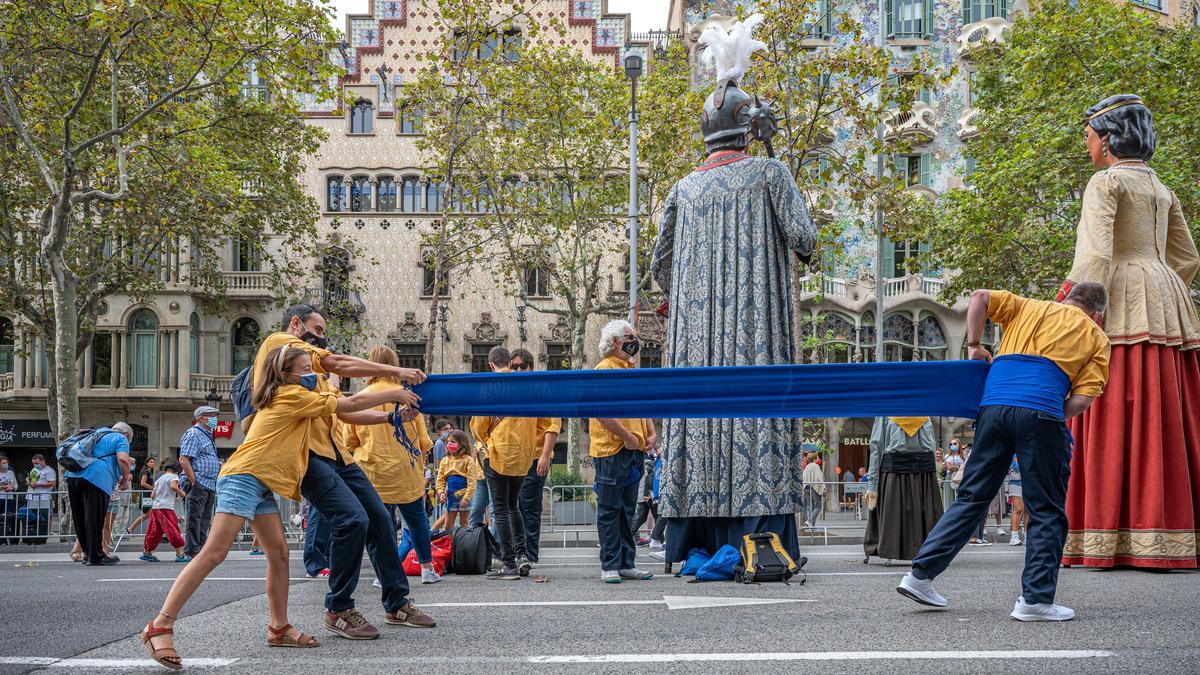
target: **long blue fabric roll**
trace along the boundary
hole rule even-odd
[[[434,375],[413,390],[421,397],[420,411],[431,414],[472,416],[594,418],[800,418],[900,416],[942,416],[974,418],[978,411],[989,366],[981,361],[950,361],[946,362],[838,364],[563,371]]]

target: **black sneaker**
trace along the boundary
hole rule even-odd
[[[489,571],[485,575],[487,579],[494,580],[518,580],[521,575],[519,569],[515,566],[505,565],[499,568]]]
[[[120,562],[119,557],[113,556],[104,556],[98,561],[90,564],[101,566],[109,566],[114,565]]]
[[[517,564],[518,574],[523,577],[528,576],[533,566],[530,560],[527,557],[523,556],[518,559]]]

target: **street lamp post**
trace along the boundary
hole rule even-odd
[[[876,284],[875,331],[875,362],[883,363],[885,353],[883,335],[885,300],[884,260],[885,254],[884,229],[884,215],[880,189],[877,185],[875,212],[876,229],[877,235],[875,269]],[[878,152],[876,166],[876,178],[882,184],[885,168],[885,159],[883,153],[883,146],[885,135],[885,125],[882,115],[877,123],[876,131]],[[878,42],[879,49],[887,49],[885,32],[886,20],[885,15],[887,4],[884,0],[877,0],[879,25]],[[883,87],[878,92],[882,104]]]
[[[631,325],[636,322],[636,308],[638,296],[637,267],[637,250],[639,227],[638,221],[639,199],[637,172],[637,124],[636,93],[637,81],[643,72],[643,59],[638,53],[628,53],[624,59],[624,70],[631,83],[631,104],[629,118],[629,210],[628,214],[629,242],[629,309],[628,320]]]

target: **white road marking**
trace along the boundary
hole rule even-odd
[[[44,657],[0,657],[0,665],[37,665],[55,668],[100,668],[104,669],[161,668],[155,661],[147,659],[112,659],[90,658],[68,658],[64,659]],[[193,658],[189,657],[186,662],[187,668],[212,668],[229,666],[236,662],[237,658]]]
[[[175,581],[176,577],[151,577],[147,578],[107,578],[95,580],[101,583],[144,582],[156,582]],[[208,577],[203,581],[265,581],[266,577]],[[325,581],[325,578],[289,577],[289,581]],[[365,581],[372,581],[368,577]]]
[[[513,601],[422,603],[421,608],[440,607],[528,607],[551,606],[612,606],[635,605],[665,605],[668,610],[675,610],[718,607],[761,605],[806,602],[816,602],[812,599],[778,598],[755,598],[712,596],[680,596],[664,595],[661,600],[574,600],[552,601]]]
[[[622,654],[533,656],[528,658],[529,663],[660,663],[683,662],[751,661],[844,661],[905,659],[910,660],[972,660],[995,659],[1076,659],[1112,657],[1115,653],[1096,650],[1013,650],[1009,651],[888,651],[866,652],[752,653],[691,653],[669,654]]]

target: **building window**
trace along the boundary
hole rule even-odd
[[[200,359],[199,345],[200,331],[200,321],[198,315],[194,313],[190,316],[189,349],[189,358],[190,372],[195,373],[199,373]]]
[[[518,60],[520,56],[519,52],[522,41],[521,31],[514,29],[509,29],[502,34],[490,33],[476,46],[469,44],[469,37],[465,32],[456,31],[453,55],[453,61],[462,61],[470,57],[482,59],[489,59],[499,53],[507,60],[512,61]]]
[[[1132,0],[1133,4],[1134,4],[1161,12],[1165,12],[1164,5],[1164,0]]]
[[[376,195],[377,203],[377,210],[381,212],[392,212],[396,210],[397,198],[397,190],[395,180],[390,176],[380,176],[377,181]]]
[[[259,246],[255,243],[240,237],[236,237],[233,242],[233,271],[242,272],[256,272],[261,270],[261,257]]]
[[[549,273],[544,267],[534,266],[526,269],[525,273],[524,294],[529,297],[549,297]]]
[[[1200,28],[1200,0],[1193,0],[1192,13],[1192,20],[1195,27]]]
[[[1008,19],[1007,0],[962,0],[961,7],[961,18],[964,25],[996,17]]]
[[[923,312],[917,326],[917,343],[920,350],[920,361],[941,361],[947,359],[948,343],[944,331],[938,319],[932,314],[928,312]]]
[[[321,266],[323,303],[326,310],[333,316],[344,314],[349,299],[350,252],[338,246],[329,246],[323,255]]]
[[[419,110],[412,106],[401,106],[398,111],[399,118],[397,123],[399,133],[409,135],[418,135],[422,133],[423,116]]]
[[[423,371],[426,369],[426,345],[423,343],[395,343],[394,346],[399,362],[399,367],[419,369]]]
[[[443,205],[445,189],[444,184],[435,182],[428,182],[425,186],[425,211],[432,213],[440,213],[443,209]]]
[[[644,368],[659,368],[663,367],[663,352],[661,343],[654,341],[642,341],[639,353],[639,367]]]
[[[0,316],[0,374],[5,373],[12,373],[14,369],[15,339],[14,323],[9,319]]]
[[[994,355],[1002,337],[1002,331],[999,325],[994,323],[989,318],[985,322],[985,327],[980,341],[982,346],[988,349],[988,351]],[[964,338],[961,354],[962,359],[968,359],[969,351]]]
[[[440,283],[435,283],[435,274],[436,260],[434,251],[426,251],[422,265],[423,271],[422,297],[431,297],[435,295],[435,285],[437,286],[436,294],[441,297],[448,297],[450,279],[448,270],[443,270],[441,276]]]
[[[419,210],[420,184],[418,178],[411,176],[403,177],[402,199],[401,211],[405,213],[414,213]]]
[[[502,40],[503,54],[505,59],[511,62],[515,62],[519,60],[520,56],[520,50],[523,39],[520,30],[509,30],[504,33]]]
[[[976,159],[970,155],[966,155],[964,158],[965,165],[964,166],[964,184],[968,187],[972,187],[972,177],[976,170]]]
[[[241,318],[233,324],[231,340],[232,346],[231,368],[230,374],[235,375],[253,364],[259,340],[260,330],[258,323],[250,318]]]
[[[863,314],[859,326],[859,342],[861,346],[861,358],[862,362],[876,362],[876,355],[875,351],[876,347],[876,334],[875,319],[873,313],[868,311]]]
[[[803,27],[804,39],[825,40],[831,39],[833,26],[832,13],[832,0],[815,0],[810,9],[813,21],[804,23]]]
[[[571,349],[569,344],[563,343],[546,343],[547,361],[547,370],[567,370],[571,369]]]
[[[373,133],[373,105],[369,100],[363,99],[359,99],[353,105],[351,109],[351,133],[358,134],[368,134]]]
[[[853,321],[840,314],[827,312],[821,314],[816,325],[816,337],[820,342],[818,349],[818,355],[820,363],[853,363],[856,344],[856,331]]]
[[[886,317],[884,324],[884,354],[885,360],[890,362],[905,361],[912,361],[915,354],[914,326],[912,321],[906,316],[899,314],[894,314]]]
[[[933,17],[933,0],[888,0],[887,25],[887,35],[889,39],[925,39],[930,37]]]
[[[113,337],[111,333],[94,333],[92,340],[92,352],[91,381],[93,387],[106,387],[112,385],[112,347]]]
[[[488,355],[491,349],[499,344],[494,342],[485,343],[471,342],[471,372],[476,373],[484,373],[491,372],[488,360]]]
[[[128,365],[129,374],[127,379],[131,387],[157,387],[159,354],[158,316],[150,309],[140,309],[131,316],[128,325],[129,332],[128,339],[129,354]]]
[[[371,186],[369,178],[365,176],[357,176],[352,178],[350,186],[350,210],[354,212],[362,212],[370,210],[371,202]]]
[[[897,156],[895,160],[896,174],[901,180],[905,187],[920,185],[930,186],[931,180],[931,168],[930,157],[928,153]]]
[[[327,210],[331,212],[340,212],[346,210],[346,196],[347,186],[342,176],[330,176],[327,180]]]
[[[270,103],[270,92],[265,82],[257,72],[257,64],[251,60],[248,66],[247,78],[241,87],[241,94],[244,99],[264,103]]]
[[[927,243],[912,241],[894,241],[889,238],[885,238],[884,247],[884,279],[891,279],[906,276],[911,268],[915,268],[920,255],[927,253],[929,249]],[[924,274],[930,271],[922,267],[919,271]]]

